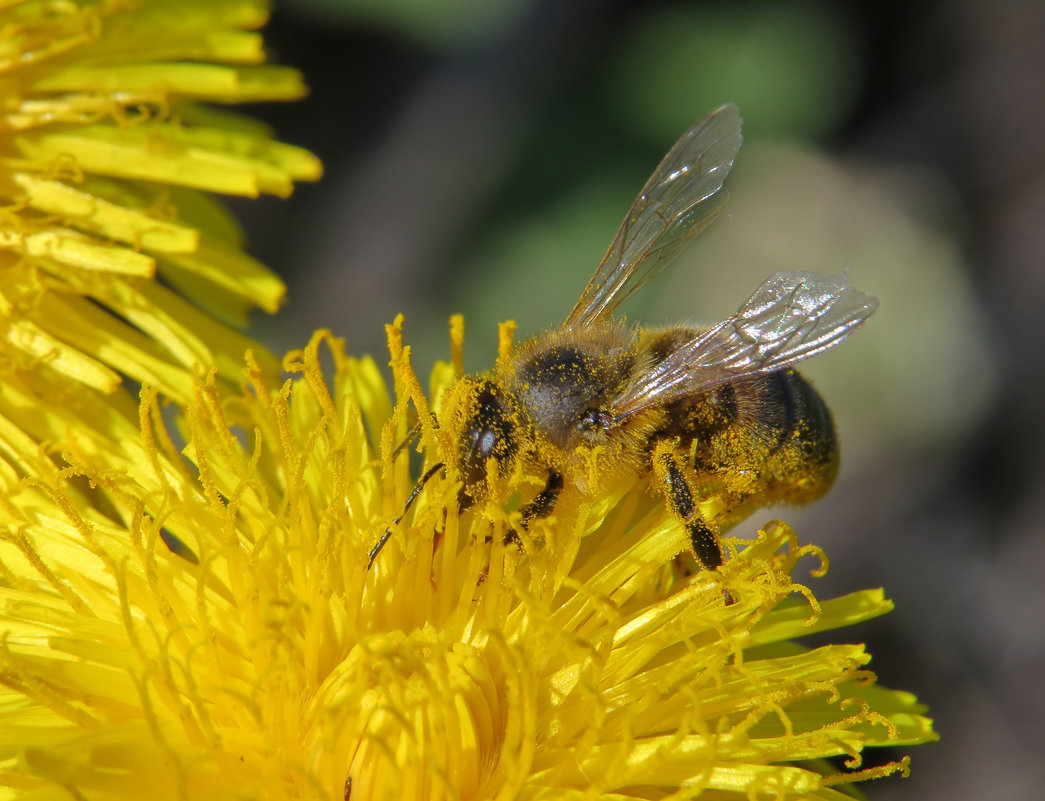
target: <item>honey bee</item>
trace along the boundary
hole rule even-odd
[[[460,376],[447,391],[439,418],[443,460],[424,473],[407,502],[407,509],[428,480],[444,468],[461,483],[459,505],[463,509],[488,497],[488,479],[497,473],[505,477],[521,462],[547,472],[545,487],[520,509],[523,529],[551,513],[564,490],[583,492],[642,475],[684,529],[699,564],[712,571],[724,562],[719,533],[763,506],[812,501],[829,490],[838,469],[838,445],[832,416],[820,395],[791,365],[841,342],[875,310],[875,299],[848,286],[845,278],[800,272],[778,272],[765,281],[736,312],[710,329],[687,325],[664,328],[630,327],[613,314],[624,300],[662,270],[724,207],[723,185],[742,140],[738,108],[728,104],[708,114],[687,131],[669,151],[636,198],[584,292],[563,324],[514,346],[491,374]],[[389,527],[370,553],[371,565],[391,534]]]

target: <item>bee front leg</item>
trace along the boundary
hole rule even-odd
[[[402,513],[396,517],[369,553],[367,571],[371,569],[378,555],[392,535],[393,527],[399,524],[408,512],[413,503],[429,480],[439,471],[443,469],[444,464],[440,462],[431,467],[418,481],[405,502]]]
[[[553,511],[563,487],[563,475],[550,470],[545,488],[531,501],[523,506],[520,510],[521,516],[521,524],[524,529],[528,529],[530,523],[534,520],[546,517]],[[513,529],[509,529],[504,538],[504,544],[520,544],[518,533]]]
[[[704,519],[694,502],[692,490],[677,459],[671,453],[661,455],[661,462],[664,469],[663,475],[666,483],[666,496],[671,511],[683,524],[688,532],[695,556],[705,568],[714,570],[723,564],[722,552],[717,536]]]

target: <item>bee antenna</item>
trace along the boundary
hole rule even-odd
[[[370,552],[367,570],[370,570],[376,558],[392,534],[392,530],[405,516],[414,501],[427,483],[437,472],[443,468],[444,464],[440,462],[434,465],[420,477],[406,501],[402,513],[394,519],[392,523],[386,530]]]
[[[393,461],[420,435],[422,427],[420,422],[417,422],[407,433],[406,437],[393,449],[391,456]]]

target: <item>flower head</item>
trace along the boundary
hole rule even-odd
[[[663,797],[840,797],[832,785],[906,769],[905,761],[859,771],[866,746],[912,744],[934,736],[913,697],[875,686],[862,645],[799,647],[790,638],[864,620],[891,608],[878,590],[820,602],[791,576],[800,557],[819,554],[778,523],[742,545],[718,574],[679,575],[669,565],[682,544],[677,524],[638,489],[558,512],[544,546],[522,551],[501,537],[512,517],[494,503],[459,514],[453,481],[438,476],[425,487],[371,568],[368,555],[375,541],[401,512],[412,487],[404,449],[411,401],[418,407],[424,448],[437,438],[397,328],[391,328],[396,397],[389,397],[373,361],[347,358],[340,342],[322,333],[284,365],[298,377],[273,388],[250,360],[242,392],[222,400],[213,374],[197,377],[185,413],[186,460],[173,445],[152,390],[141,393],[141,435],[128,426],[102,441],[70,436],[62,445],[70,466],[61,471],[40,460],[38,478],[18,503],[19,524],[4,541],[6,637],[0,655],[6,771],[1,780],[26,789],[62,785],[90,798],[120,798],[146,781],[156,797],[340,798],[350,785],[352,798]],[[436,398],[453,379],[454,368],[441,364],[432,381]],[[834,770],[815,760],[838,755],[851,770]],[[323,380],[322,351],[333,359],[332,380]],[[738,601],[725,604],[723,585]]]

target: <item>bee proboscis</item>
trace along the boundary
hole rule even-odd
[[[738,108],[727,104],[698,121],[673,146],[636,197],[596,271],[564,323],[514,346],[491,374],[461,376],[448,388],[439,418],[443,460],[428,468],[406,503],[407,509],[429,478],[444,468],[462,484],[458,499],[462,510],[486,497],[491,458],[502,477],[523,461],[548,473],[545,487],[520,510],[524,528],[552,512],[563,491],[591,492],[592,486],[641,475],[662,494],[669,511],[688,532],[694,555],[705,568],[715,569],[724,562],[718,534],[759,508],[779,503],[805,503],[826,493],[838,469],[838,450],[833,418],[818,392],[791,366],[841,342],[874,312],[876,300],[848,285],[844,277],[781,271],[768,278],[732,316],[709,328],[686,325],[663,328],[630,327],[613,314],[623,301],[658,273],[721,212],[725,198],[722,187],[742,140]],[[389,538],[390,526],[369,554],[371,565]]]

